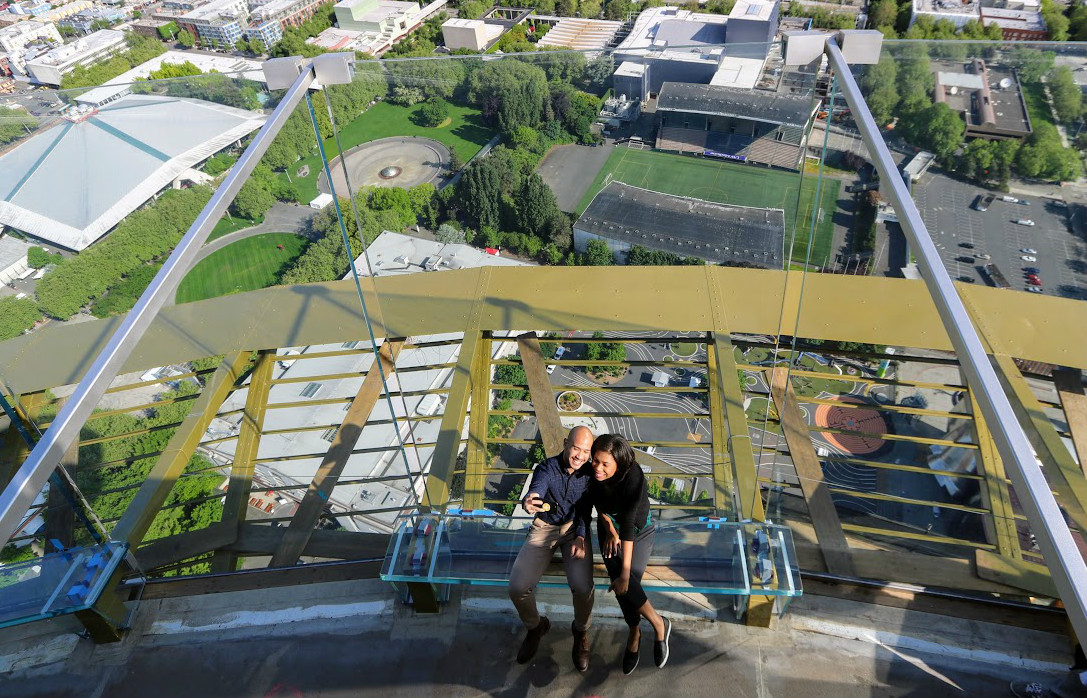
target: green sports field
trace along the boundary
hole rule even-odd
[[[292,233],[266,233],[237,241],[211,254],[193,267],[183,280],[176,295],[176,303],[185,303],[268,287],[276,284],[286,267],[299,256],[307,243],[306,239]]]
[[[802,175],[757,166],[619,147],[615,149],[584,196],[578,208],[579,215],[603,187],[606,179],[660,192],[729,204],[768,208],[780,208],[785,210],[785,243],[788,250],[795,226],[797,234],[792,257],[795,262],[804,262],[807,257],[809,236],[817,184],[816,177]],[[811,257],[811,263],[820,265],[830,256],[833,233],[833,215],[836,209],[840,185],[838,179],[824,179]],[[797,219],[798,188],[801,194]]]

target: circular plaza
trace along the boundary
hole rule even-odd
[[[450,157],[448,147],[430,138],[395,137],[368,142],[349,150],[343,157],[353,192],[365,187],[400,187],[407,188],[435,180],[446,171]],[[329,161],[333,184],[338,195],[343,196],[348,189],[340,159]],[[322,193],[333,193],[323,172],[318,179],[318,187]]]
[[[879,411],[863,407],[850,407],[824,404],[820,404],[815,409],[814,422],[817,427],[827,428],[857,433],[822,432],[822,437],[833,445],[853,455],[872,455],[882,450],[887,444],[887,440],[881,437],[889,432],[888,422]],[[865,404],[857,399],[843,396],[838,398],[840,402],[856,404]]]

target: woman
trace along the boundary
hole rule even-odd
[[[635,460],[634,451],[622,436],[606,434],[596,438],[592,447],[593,479],[583,500],[584,506],[596,506],[598,518],[598,538],[606,567],[612,582],[610,588],[615,594],[630,630],[623,660],[623,674],[631,674],[638,665],[641,634],[639,625],[642,617],[649,621],[655,633],[654,657],[657,668],[663,668],[668,660],[671,623],[657,613],[649,601],[640,584],[652,549],[654,535],[645,476]]]

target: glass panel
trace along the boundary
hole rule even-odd
[[[695,593],[801,595],[801,586],[791,532],[782,526],[728,523],[715,519],[698,521],[657,523],[649,569],[641,584],[648,591],[687,591]],[[532,518],[497,516],[487,511],[448,515],[418,515],[402,519],[390,543],[381,574],[385,581],[410,583],[505,585]],[[545,578],[544,585],[566,585],[565,580]]]
[[[0,599],[0,628],[71,613],[91,607],[103,592],[105,585],[124,558],[128,546],[113,541],[103,545],[85,548],[76,548],[17,563],[5,564],[0,570],[0,585],[3,589]],[[110,619],[116,623],[124,619]]]

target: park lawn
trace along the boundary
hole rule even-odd
[[[236,216],[225,215],[216,225],[205,243],[206,244],[216,239],[237,231],[257,225],[262,222],[261,220],[255,221]]]
[[[407,107],[380,101],[340,130],[340,141],[345,151],[363,143],[388,137],[403,136],[413,136],[429,138],[442,143],[457,152],[462,162],[468,162],[494,135],[494,131],[484,123],[479,110],[449,103],[449,124],[432,128],[422,127],[412,121],[412,116],[422,107],[422,103]],[[318,196],[317,180],[324,167],[314,147],[314,154],[291,165],[290,169],[293,182],[299,193],[301,204],[311,201]],[[329,138],[324,143],[325,154],[331,158],[337,153],[335,138]],[[309,165],[309,174],[305,177],[293,176],[303,165]]]
[[[669,194],[697,198],[721,203],[766,208],[782,208],[785,212],[785,244],[788,249],[795,222],[796,240],[793,249],[792,260],[803,263],[807,259],[809,234],[818,178],[756,166],[671,154],[616,147],[579,204],[579,215],[603,187],[605,179],[610,175],[611,180]],[[821,264],[830,256],[833,234],[833,216],[836,210],[841,181],[824,177],[820,204],[821,216],[817,222],[810,260],[815,264]],[[800,192],[799,218],[796,218],[798,188]]]
[[[307,240],[293,233],[266,233],[235,242],[201,260],[184,278],[176,294],[176,303],[185,303],[268,287],[276,284],[284,270],[299,256],[307,244]],[[282,245],[283,249],[277,249],[277,245]]]

